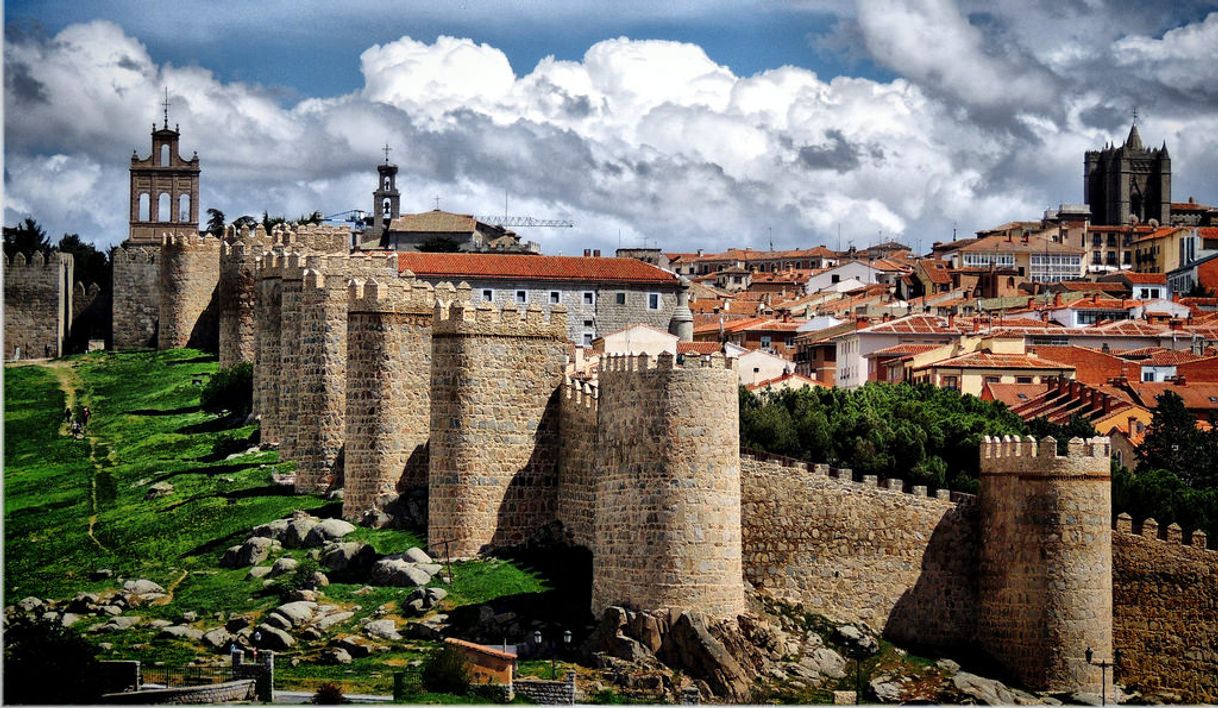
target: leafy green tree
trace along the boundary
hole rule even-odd
[[[109,290],[112,274],[109,258],[107,252],[97,249],[93,244],[84,242],[77,234],[64,234],[59,241],[57,248],[60,252],[72,254],[74,259],[74,280],[85,284],[96,283],[103,290]]]
[[[56,622],[22,617],[6,623],[4,635],[4,669],[3,696],[5,704],[88,704],[100,702],[102,691],[100,671],[93,646],[75,631]]]
[[[429,238],[423,241],[417,246],[417,250],[421,252],[452,253],[460,252],[460,244],[456,241],[449,238],[436,236]]]
[[[1097,436],[1097,432],[1087,419],[1075,414],[1068,421],[1065,425],[1052,423],[1047,418],[1041,417],[1028,422],[1028,434],[1040,440],[1049,435],[1057,441],[1059,454],[1065,454],[1069,440],[1075,437],[1085,439]]]
[[[1198,488],[1215,486],[1218,482],[1218,430],[1202,430],[1197,427],[1194,415],[1187,410],[1181,397],[1173,391],[1165,391],[1157,397],[1152,420],[1142,443],[1138,448],[1139,472],[1155,469],[1166,470],[1177,474],[1185,484]]]
[[[280,216],[270,217],[266,211],[264,211],[261,222],[265,230],[269,233],[275,225],[286,223],[286,217]]]
[[[28,257],[36,251],[49,252],[51,248],[51,244],[44,229],[31,217],[26,217],[15,227],[3,227],[4,254],[11,258],[17,253],[21,253]]]
[[[205,232],[218,238],[223,237],[226,223],[225,218],[225,214],[220,210],[213,208],[207,208],[208,221],[206,227]]]
[[[246,227],[252,229],[257,225],[258,220],[249,215],[243,215],[234,220],[232,224],[235,229],[239,231],[242,227]]]
[[[218,414],[226,412],[234,416],[247,415],[252,408],[252,363],[242,362],[222,369],[212,375],[200,393],[200,403],[203,410]]]
[[[315,225],[320,224],[324,221],[324,216],[321,211],[313,211],[312,213],[298,217],[295,221],[296,224],[311,224]]]

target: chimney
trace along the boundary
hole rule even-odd
[[[704,250],[700,248],[696,250],[696,255],[701,258],[704,254]]]
[[[591,249],[584,248],[583,252],[583,256],[586,257],[590,257],[591,255]]]
[[[1054,293],[1053,306],[1056,307],[1060,307],[1062,303],[1061,292]]]
[[[594,249],[592,255],[595,257],[601,257],[601,250],[599,249]]]

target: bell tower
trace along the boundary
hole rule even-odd
[[[179,132],[176,123],[174,130],[168,127],[168,95],[166,90],[163,106],[163,125],[158,129],[153,123],[151,154],[143,160],[133,151],[130,170],[130,224],[129,239],[132,244],[159,244],[161,233],[167,231],[198,230],[199,159],[196,153],[187,161],[179,153]]]
[[[374,193],[374,201],[373,212],[374,216],[373,231],[379,236],[383,237],[392,220],[400,215],[400,194],[396,186],[396,178],[399,167],[388,160],[391,149],[387,143],[383,149],[385,153],[385,162],[377,166],[378,176],[378,188]]]
[[[1128,225],[1133,217],[1141,224],[1155,218],[1160,224],[1169,224],[1171,219],[1171,161],[1165,141],[1161,148],[1148,148],[1143,145],[1135,120],[1124,143],[1120,146],[1107,145],[1104,149],[1085,152],[1084,200],[1091,207],[1092,223],[1096,225]]]

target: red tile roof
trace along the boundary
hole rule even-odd
[[[747,385],[746,388],[750,391],[754,391],[790,380],[804,385],[808,387],[826,387],[824,384],[812,378],[796,373],[786,373],[781,376]]]
[[[1119,274],[1119,276],[1114,276],[1114,278],[1118,277],[1132,284],[1161,285],[1166,284],[1166,274],[1162,273],[1142,273],[1126,271]]]
[[[1150,233],[1135,239],[1135,243],[1139,243],[1162,238],[1169,236],[1179,231],[1183,231],[1188,230],[1183,227],[1170,227],[1159,228]]]
[[[995,400],[1003,403],[1009,408],[1013,408],[1041,395],[1049,388],[1049,383],[1031,383],[1027,384],[1013,383],[998,383],[986,382],[983,388],[983,400]],[[988,399],[984,392],[988,389],[989,394]]]
[[[1052,361],[1030,354],[995,353],[987,352],[975,352],[943,360],[919,368],[922,369],[943,367],[960,368],[1013,369],[1048,369],[1057,371],[1068,370],[1073,370],[1075,366]]]
[[[1130,381],[1127,385],[1144,407],[1153,408],[1157,405],[1157,397],[1166,391],[1172,391],[1183,399],[1185,407],[1189,409],[1218,410],[1218,383],[1212,382],[1189,382],[1183,385],[1172,382],[1138,382]]]
[[[1174,350],[1158,347],[1145,347],[1137,349],[1120,351],[1116,354],[1124,359],[1145,366],[1172,366],[1206,359],[1211,357],[1201,356],[1185,350]]]
[[[949,327],[945,318],[928,315],[915,315],[873,325],[861,331],[868,333],[900,333],[943,334],[956,334],[963,330],[958,327]]]
[[[677,342],[677,354],[683,354],[706,355],[718,353],[722,350],[722,345],[718,342]]]
[[[676,285],[677,276],[650,264],[627,258],[550,256],[503,254],[469,254],[402,252],[398,254],[398,272],[403,273],[408,270],[421,277],[453,279],[488,279],[605,282]]]
[[[1030,237],[1026,243],[1021,237],[1013,237],[1009,239],[1005,236],[987,236],[957,250],[966,253],[1058,253],[1083,254],[1083,249],[1037,237]]]

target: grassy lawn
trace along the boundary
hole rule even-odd
[[[247,569],[220,569],[217,560],[224,549],[247,538],[250,528],[302,509],[325,516],[336,514],[340,507],[317,496],[296,495],[272,482],[273,473],[292,469],[273,452],[244,452],[256,444],[256,426],[223,420],[198,408],[199,384],[218,369],[214,357],[191,349],[162,352],[96,353],[68,358],[48,365],[5,368],[5,552],[4,585],[9,604],[29,595],[59,599],[118,586],[119,579],[147,578],[173,590],[170,604],[141,607],[132,614],[177,621],[185,611],[196,611],[200,630],[219,626],[222,616],[264,612],[281,602],[259,579],[247,579]],[[390,693],[395,669],[426,657],[436,643],[410,640],[346,666],[324,666],[313,661],[325,641],[312,645],[303,643],[284,657],[277,670],[277,687],[311,691],[324,681],[338,681],[348,693]],[[543,597],[554,592],[546,573],[521,562],[489,559],[454,563],[445,611],[504,598]],[[103,658],[137,658],[151,665],[181,666],[204,653],[201,645],[181,640],[157,640],[155,628],[145,625],[121,633],[85,634],[92,642],[112,644]],[[336,629],[341,633],[358,631],[357,621],[376,612],[399,621],[407,590],[335,583],[326,588],[324,601],[354,611],[356,616]],[[426,540],[416,532],[359,528],[351,537],[371,544],[381,554],[399,553]],[[66,387],[72,389],[76,405],[92,409],[86,440],[61,433]],[[147,500],[151,484],[172,483],[172,495]],[[419,702],[467,702],[464,697],[425,694]],[[113,579],[90,581],[90,572],[104,568],[114,571]],[[284,553],[304,560],[307,551],[295,549]],[[80,629],[101,620],[85,620]]]

